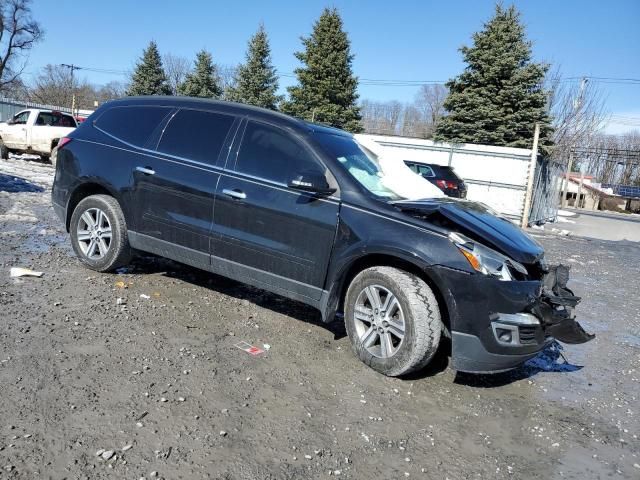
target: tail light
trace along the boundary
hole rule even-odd
[[[457,183],[451,181],[443,180],[436,180],[436,184],[439,188],[444,189],[453,189],[457,191],[458,187]]]
[[[63,146],[64,146],[70,142],[71,142],[72,138],[66,137],[64,137],[60,139],[57,145],[59,151]]]

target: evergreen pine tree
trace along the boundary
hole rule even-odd
[[[295,70],[299,84],[288,88],[289,100],[283,103],[282,110],[286,113],[305,119],[328,124],[354,132],[362,131],[360,109],[356,102],[358,98],[357,89],[358,82],[352,71],[353,56],[350,52],[350,42],[346,33],[343,29],[343,22],[337,10],[326,8],[315,24],[311,36],[302,39],[305,51],[295,53],[296,58],[305,65]]]
[[[131,82],[126,95],[170,95],[171,91],[168,84],[156,42],[151,40],[148,47],[144,50],[143,55],[137,64],[131,78]]]
[[[197,55],[195,63],[195,69],[187,75],[184,82],[180,85],[178,90],[181,95],[206,98],[218,98],[222,95],[222,90],[220,86],[220,80],[215,66],[213,63],[211,54],[205,50],[201,50]]]
[[[275,110],[282,97],[277,95],[278,81],[275,67],[272,64],[268,37],[263,25],[260,25],[259,29],[250,39],[246,56],[246,63],[239,66],[235,78],[234,86],[230,86],[225,96],[230,100]]]
[[[526,39],[524,26],[521,21],[519,12],[512,6],[507,9],[497,4],[493,18],[486,23],[483,30],[473,35],[473,47],[463,46],[460,50],[467,65],[463,73],[446,83],[449,93],[444,105],[448,113],[438,124],[435,139],[459,143],[465,142],[531,148],[535,122],[539,122],[541,128],[540,145],[544,153],[551,144],[552,126],[547,107],[547,94],[542,85],[548,68],[547,64],[532,62],[532,43]]]

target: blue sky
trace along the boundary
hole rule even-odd
[[[291,73],[298,64],[292,53],[301,48],[299,37],[310,32],[314,21],[326,5],[339,8],[352,43],[355,73],[362,79],[445,80],[459,73],[463,67],[458,47],[470,43],[470,36],[491,16],[495,2],[482,0],[416,1],[320,1],[316,0],[280,1],[141,1],[110,0],[101,2],[60,0],[34,2],[33,12],[46,31],[46,38],[31,53],[27,73],[32,76],[47,63],[72,63],[87,67],[130,71],[150,39],[156,40],[161,51],[193,58],[197,50],[205,48],[212,52],[215,62],[233,65],[243,61],[247,40],[263,21],[271,38],[273,60],[280,73]],[[534,43],[534,58],[559,65],[566,77],[590,76],[640,79],[640,0],[535,0],[513,2],[522,13],[529,37]],[[640,125],[640,84],[631,85],[600,83],[607,97],[607,108],[612,114],[639,119],[635,124]],[[360,85],[361,99],[412,101],[418,87]],[[124,79],[121,75],[83,73],[89,81],[97,84]],[[638,127],[612,123],[606,129],[616,133]],[[295,81],[284,76],[280,81],[283,87]]]

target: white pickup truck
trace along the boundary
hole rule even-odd
[[[53,149],[61,138],[65,137],[77,127],[76,119],[72,115],[57,111],[36,109],[29,109],[19,112],[10,119],[5,122],[0,123],[0,158],[7,159],[10,152],[32,153],[39,155],[44,159],[50,158]]]

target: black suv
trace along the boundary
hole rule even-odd
[[[104,104],[71,134],[60,142],[52,198],[55,210],[70,233],[73,247],[80,260],[92,270],[107,272],[127,263],[136,251],[149,252],[244,282],[317,307],[327,323],[342,313],[353,348],[362,361],[385,375],[398,376],[421,368],[432,359],[443,336],[451,338],[453,367],[461,371],[488,372],[512,368],[533,357],[553,339],[579,344],[593,338],[574,321],[573,308],[579,300],[567,287],[567,267],[545,265],[542,247],[512,223],[492,214],[481,204],[446,198],[409,201],[388,187],[375,159],[361,148],[351,134],[270,111],[238,104],[178,97],[131,97]]]
[[[415,172],[435,185],[448,196],[458,198],[466,198],[467,188],[463,180],[457,176],[452,167],[411,161],[405,161],[404,163]]]

